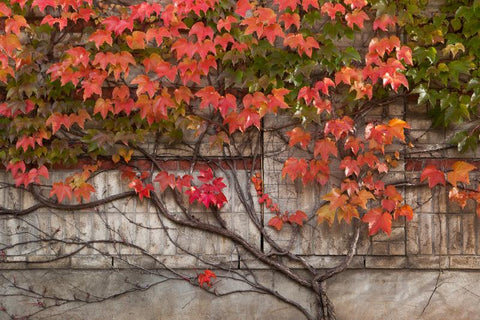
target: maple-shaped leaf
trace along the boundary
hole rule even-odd
[[[349,200],[350,204],[358,206],[364,209],[367,209],[367,204],[369,199],[375,199],[375,196],[370,192],[364,189],[361,189],[358,193],[353,195]]]
[[[290,148],[298,143],[302,146],[302,148],[306,149],[310,141],[311,137],[310,133],[306,132],[303,128],[299,127],[296,127],[290,131],[286,133],[290,138],[289,143]]]
[[[146,75],[138,75],[138,76],[134,78],[131,82],[131,84],[137,84],[138,86],[137,91],[137,95],[142,95],[140,94],[147,92],[151,99],[154,96],[158,89],[159,85],[158,81],[153,81]]]
[[[345,14],[345,7],[341,4],[338,3],[334,5],[332,2],[326,2],[322,5],[321,9],[321,13],[326,14],[330,17],[331,20],[334,20],[336,17],[336,13],[340,12],[342,16],[343,15]]]
[[[391,214],[387,212],[383,212],[382,208],[375,208],[370,210],[363,216],[362,221],[369,224],[369,236],[375,235],[380,230],[382,230],[389,235],[391,232],[392,218]]]
[[[302,0],[302,8],[307,12],[309,11],[309,7],[311,6],[316,9],[320,9],[320,8],[318,0]]]
[[[337,214],[337,218],[340,222],[344,219],[347,223],[351,223],[352,218],[359,218],[359,214],[357,208],[354,206],[347,204],[343,207],[338,209]]]
[[[316,82],[314,86],[315,89],[321,91],[323,94],[328,95],[329,95],[329,91],[328,93],[329,87],[335,87],[335,83],[329,78],[325,77],[323,80],[319,81]]]
[[[69,116],[61,113],[55,112],[46,120],[46,124],[47,126],[51,125],[52,127],[52,134],[55,134],[62,126],[63,125],[68,130],[71,126],[71,120]]]
[[[72,198],[72,188],[69,184],[65,184],[62,182],[56,182],[58,183],[53,183],[52,188],[50,193],[50,197],[56,196],[58,200],[60,204],[66,196],[70,201]]]
[[[344,83],[350,86],[352,81],[361,81],[363,77],[362,73],[359,69],[347,67],[342,67],[340,70],[335,73],[335,84],[337,85],[343,82]]]
[[[320,139],[315,142],[314,151],[314,157],[316,157],[320,154],[323,161],[328,161],[329,157],[330,154],[337,158],[338,154],[338,149],[334,141],[333,141],[328,137],[324,139]]]
[[[354,121],[349,117],[345,116],[341,119],[337,119],[329,120],[325,126],[324,131],[325,136],[326,136],[331,133],[336,139],[337,141],[339,140],[345,135],[349,132],[353,132]]]
[[[268,226],[270,226],[274,228],[278,231],[280,231],[281,230],[283,226],[283,222],[282,219],[277,216],[275,216],[271,218],[268,223]]]
[[[253,6],[248,0],[238,0],[236,4],[235,13],[245,18],[248,11],[252,10]]]
[[[106,99],[100,98],[96,101],[94,108],[93,114],[96,115],[94,114],[100,113],[103,119],[106,119],[108,112],[112,112],[113,113],[114,111],[112,103],[110,99]]]
[[[5,33],[13,33],[17,35],[19,35],[21,31],[21,28],[29,28],[29,26],[26,20],[23,16],[19,15],[14,15],[13,17],[9,18],[5,21]]]
[[[90,199],[92,193],[95,192],[95,188],[90,184],[85,182],[77,186],[73,191],[73,193],[78,202],[80,202],[82,198],[88,202]]]
[[[49,6],[53,8],[56,8],[57,6],[57,2],[54,0],[33,0],[32,4],[32,8],[36,6],[37,6],[42,13],[44,13],[47,6]]]
[[[18,172],[20,172],[25,173],[26,169],[26,165],[25,165],[24,161],[18,161],[14,163],[10,162],[9,163],[6,167],[7,172],[8,171],[11,171],[12,176],[16,176]]]
[[[299,210],[293,214],[289,215],[288,220],[289,222],[293,224],[294,223],[298,225],[302,226],[304,221],[306,221],[308,217],[303,211]]]
[[[364,145],[361,139],[358,138],[353,136],[348,136],[346,140],[344,145],[344,149],[345,151],[349,150],[355,155],[357,155],[359,151],[363,149],[364,147]],[[358,159],[361,164],[362,164],[362,161],[360,161],[360,155]]]
[[[330,209],[334,210],[340,207],[343,207],[347,201],[348,200],[348,196],[347,195],[342,193],[340,189],[336,188],[332,188],[331,192],[322,196],[322,199],[330,202]]]
[[[341,184],[341,190],[342,192],[347,191],[348,196],[352,197],[351,196],[358,193],[359,191],[359,185],[357,181],[346,178]]]
[[[154,182],[158,182],[160,185],[160,190],[163,192],[169,187],[173,189],[176,187],[176,180],[174,175],[173,174],[169,174],[165,171],[160,171],[156,176],[154,180]]]
[[[194,56],[197,51],[197,44],[190,42],[186,39],[184,38],[180,38],[173,43],[171,47],[171,50],[176,52],[176,56],[177,60],[179,60],[185,55],[190,58]]]
[[[217,30],[220,31],[224,28],[227,32],[230,32],[232,24],[237,22],[239,20],[233,16],[229,15],[224,18],[226,19],[220,19],[217,23]]]
[[[213,30],[209,26],[205,26],[203,22],[198,22],[191,26],[189,33],[189,36],[195,35],[197,39],[197,42],[201,42],[207,37],[208,37],[213,40]]]
[[[344,3],[347,5],[351,5],[349,6],[353,9],[358,8],[356,9],[360,9],[367,5],[367,0],[344,0]]]
[[[332,210],[329,205],[324,205],[318,209],[316,213],[317,215],[317,221],[318,223],[322,223],[323,221],[327,221],[330,226],[332,225],[335,219],[336,208]]]
[[[201,89],[194,95],[196,96],[200,98],[201,98],[200,108],[205,108],[211,105],[212,106],[216,109],[218,108],[220,99],[221,99],[221,96],[216,90],[213,86],[208,86],[206,87]]]
[[[226,50],[229,43],[235,43],[235,40],[232,35],[228,33],[224,33],[224,34],[216,36],[214,42],[215,46],[218,45],[222,47],[224,51],[225,50]]]
[[[119,17],[115,16],[109,16],[102,21],[102,24],[105,25],[106,30],[113,32],[115,32],[116,35],[120,35],[127,29],[131,31],[133,30],[133,20],[128,20],[120,19]]]
[[[395,27],[397,20],[397,18],[393,16],[386,14],[382,14],[382,15],[374,20],[373,26],[373,30],[381,29],[383,31],[387,31],[387,29],[390,25],[393,29]]]
[[[111,45],[113,44],[113,40],[111,31],[99,29],[92,33],[88,39],[88,41],[94,42],[98,50],[104,43]]]
[[[404,142],[405,142],[405,138],[404,131],[405,129],[409,129],[411,128],[408,124],[408,123],[403,120],[394,118],[389,121],[388,125],[390,128],[390,133],[395,137]]]
[[[361,29],[363,29],[365,20],[370,20],[368,16],[364,11],[359,9],[355,9],[354,11],[345,15],[345,20],[347,21],[347,25],[351,28],[353,29],[355,24],[356,25]]]
[[[394,213],[394,217],[395,221],[399,216],[405,216],[407,220],[407,221],[411,221],[413,217],[413,212],[412,208],[408,205],[403,205],[395,210]]]
[[[456,187],[457,183],[460,182],[468,184],[470,183],[469,178],[469,172],[477,168],[473,165],[464,161],[456,161],[452,166],[453,171],[447,173],[447,179],[449,183],[455,187]]]
[[[354,174],[358,177],[360,173],[360,168],[358,160],[354,159],[349,156],[348,156],[343,159],[342,160],[339,167],[341,169],[345,169],[345,176],[347,177],[353,174]]]
[[[142,181],[140,179],[136,178],[129,183],[129,187],[135,190],[135,191],[138,195],[140,200],[141,200],[142,202],[144,197],[149,198],[150,196],[150,191],[154,191],[154,188],[152,184],[150,184],[144,185]]]
[[[412,51],[410,47],[406,46],[403,46],[399,49],[397,49],[396,54],[397,59],[399,60],[403,59],[406,64],[411,65],[413,66]]]
[[[132,50],[139,49],[144,49],[146,46],[146,34],[143,32],[139,31],[136,31],[132,32],[132,35],[127,35],[125,39],[127,43],[127,44]]]
[[[299,0],[274,0],[273,3],[277,5],[278,5],[280,11],[283,11],[289,8],[293,11],[295,11],[299,2]]]
[[[218,110],[224,119],[227,114],[231,110],[235,111],[237,106],[237,100],[235,96],[231,94],[227,93],[224,97],[221,98],[218,106]]]
[[[308,165],[307,161],[304,159],[300,159],[292,157],[291,157],[285,161],[284,166],[282,170],[282,177],[285,178],[287,174],[289,175],[292,182],[298,177],[302,177],[303,176],[307,173]]]
[[[187,189],[191,187],[191,182],[193,179],[194,178],[190,175],[186,175],[188,174],[185,175],[181,177],[178,177],[177,176],[175,188],[176,186],[177,190],[181,191],[184,189],[182,188],[187,188]]]
[[[394,72],[390,75],[387,71],[382,77],[383,79],[383,85],[384,87],[390,84],[391,88],[396,92],[398,92],[398,88],[402,85],[406,88],[408,89],[409,88],[409,84],[407,79],[405,75],[399,72]]]
[[[283,13],[279,18],[279,22],[283,22],[284,24],[284,29],[287,30],[293,25],[295,26],[297,30],[300,28],[300,18],[299,14],[295,13]]]
[[[198,275],[198,280],[200,288],[201,286],[202,288],[204,284],[210,287],[212,286],[211,281],[212,278],[217,278],[215,273],[210,270],[204,270],[204,272]]]

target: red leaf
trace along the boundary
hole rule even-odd
[[[236,6],[235,13],[241,16],[242,17],[246,17],[246,13],[253,8],[252,4],[247,0],[238,0],[236,4]]]
[[[88,41],[90,41],[94,42],[97,48],[98,50],[102,44],[105,43],[112,45],[113,43],[113,39],[110,31],[106,30],[102,30],[100,29],[92,33],[88,39]]]
[[[70,201],[72,198],[72,190],[71,186],[62,182],[58,182],[53,184],[50,194],[50,197],[56,196],[58,200],[60,204],[66,196]]]
[[[336,144],[329,138],[324,139],[317,140],[315,144],[314,151],[314,155],[316,158],[318,154],[320,154],[323,161],[328,161],[329,157],[330,154],[337,158],[338,154],[338,150]]]
[[[343,136],[349,132],[353,132],[353,127],[354,123],[352,119],[348,116],[344,116],[342,119],[335,119],[328,121],[326,125],[325,124],[324,132],[325,136],[326,136],[331,133],[336,139],[337,141],[343,137]]]
[[[176,184],[175,176],[173,174],[169,174],[165,171],[160,171],[156,176],[154,180],[154,182],[158,182],[160,185],[160,189],[163,193],[165,191],[167,187],[169,187],[173,189],[175,188]]]
[[[239,20],[233,16],[228,15],[225,19],[220,19],[217,23],[217,30],[220,31],[221,31],[223,27],[227,32],[230,32],[232,23],[235,23]]]
[[[375,234],[380,230],[384,230],[383,231],[390,235],[391,231],[392,218],[391,214],[387,212],[383,212],[382,208],[376,208],[372,209],[365,214],[362,219],[363,222],[367,222],[369,225],[369,235],[371,236]]]
[[[284,179],[287,174],[289,175],[292,182],[298,177],[302,177],[307,173],[308,165],[308,164],[305,159],[299,159],[292,157],[285,161],[284,166],[282,170],[282,176]]]
[[[189,36],[195,35],[197,39],[197,42],[201,42],[207,37],[208,37],[213,40],[213,31],[209,26],[205,26],[203,22],[198,22],[191,26],[189,33]]]
[[[279,10],[282,11],[288,9],[286,8],[290,8],[292,11],[296,10],[299,0],[274,0],[273,3],[279,6]]]
[[[399,50],[398,48],[397,51],[396,55],[398,60],[399,60],[403,59],[405,63],[409,65],[413,65],[412,55],[412,51],[410,47],[406,46],[402,46]]]
[[[349,156],[348,156],[343,159],[342,160],[339,167],[341,169],[345,169],[345,176],[349,176],[353,174],[354,174],[358,177],[360,173],[360,168],[358,160],[353,159]]]
[[[288,221],[293,224],[294,223],[299,225],[302,226],[304,220],[306,221],[308,217],[305,213],[305,212],[299,210],[294,214],[293,214],[288,217]]]
[[[433,165],[427,165],[421,174],[420,181],[422,182],[428,178],[429,188],[432,188],[438,184],[446,185],[445,176],[444,172],[443,172],[439,170]]]
[[[283,225],[283,221],[278,216],[274,216],[269,220],[268,225],[269,226],[273,227],[279,231],[282,229]]]
[[[199,274],[198,277],[199,286],[202,287],[203,287],[204,284],[210,287],[212,286],[211,281],[212,278],[217,278],[215,273],[210,270],[204,270],[204,273]]]
[[[324,15],[325,13],[331,18],[329,19],[334,20],[336,17],[336,13],[339,12],[343,15],[345,14],[345,7],[342,5],[338,3],[334,5],[333,4],[332,2],[326,2],[322,5],[321,10],[321,11]]]
[[[355,9],[352,13],[347,13],[345,17],[347,24],[350,28],[353,28],[355,24],[356,25],[361,29],[363,29],[365,20],[370,20],[368,16],[364,11],[359,9]]]
[[[283,13],[279,18],[279,22],[283,22],[284,24],[284,29],[287,30],[293,25],[295,26],[297,30],[300,28],[300,16],[296,13]]]
[[[292,130],[286,133],[290,138],[289,143],[290,148],[298,143],[302,146],[302,148],[306,149],[310,141],[311,137],[310,133],[305,132],[303,128],[299,127],[297,127]]]

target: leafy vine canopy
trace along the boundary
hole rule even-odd
[[[436,113],[436,122],[467,117],[475,98],[466,103],[465,92],[476,91],[476,76],[468,82],[461,81],[464,73],[475,73],[469,52],[475,55],[479,46],[471,11],[459,8],[451,25],[454,31],[463,28],[463,37],[435,35],[424,45],[426,29],[411,22],[420,17],[423,3],[352,0],[334,2],[311,0],[275,0],[271,2],[240,0],[198,0],[162,2],[140,2],[130,5],[82,0],[13,0],[0,2],[2,29],[0,37],[0,81],[3,97],[0,106],[0,160],[11,175],[16,187],[29,189],[44,188],[51,171],[60,166],[75,166],[83,169],[49,185],[45,194],[50,202],[89,202],[96,189],[90,182],[91,176],[106,166],[118,166],[127,185],[143,200],[170,190],[211,210],[220,210],[228,201],[224,193],[227,184],[209,168],[183,175],[139,165],[138,155],[155,163],[154,156],[143,148],[153,139],[169,145],[202,140],[212,150],[222,152],[234,145],[237,138],[252,132],[277,131],[285,140],[288,148],[303,150],[302,156],[291,156],[283,162],[282,178],[324,186],[323,204],[316,213],[319,221],[360,219],[369,225],[370,236],[380,231],[390,233],[392,220],[402,216],[412,219],[413,212],[395,186],[386,184],[384,180],[401,159],[400,150],[408,145],[404,130],[411,128],[402,118],[365,123],[364,116],[369,110],[404,97],[412,82],[421,102],[440,100],[441,113]],[[261,203],[274,214],[267,224],[280,231],[285,224],[300,225],[309,217],[304,211],[283,212],[264,188],[261,176],[253,173],[251,179]],[[428,166],[421,178],[433,186],[447,183],[440,170]],[[467,181],[470,168],[459,162],[448,181],[456,186],[457,181]],[[290,121],[284,128],[266,128],[265,118],[284,116]],[[445,43],[444,55],[462,58],[446,63],[435,59],[435,44]],[[405,44],[404,30],[418,33],[414,50]],[[444,87],[453,84],[460,92],[444,94]],[[433,20],[443,32],[444,22],[439,18]],[[191,143],[192,156],[199,150]],[[445,99],[454,101],[444,109]]]

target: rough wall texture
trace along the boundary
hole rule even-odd
[[[38,297],[43,294],[64,299],[57,306],[33,314],[32,319],[125,319],[129,318],[148,319],[303,319],[303,314],[269,295],[253,293],[236,293],[217,298],[188,283],[188,279],[173,279],[165,267],[196,274],[206,266],[201,259],[212,259],[230,268],[231,273],[218,271],[219,278],[214,287],[220,292],[238,289],[239,283],[229,278],[233,274],[239,277],[246,268],[252,269],[260,282],[284,294],[309,309],[315,305],[312,296],[285,278],[269,271],[263,264],[245,254],[229,241],[187,228],[179,228],[157,217],[155,210],[145,203],[133,197],[105,205],[97,210],[83,210],[72,212],[41,210],[23,217],[0,219],[0,242],[4,255],[0,264],[2,305],[11,314],[21,315],[43,303]],[[470,205],[463,209],[448,202],[445,189],[433,190],[422,186],[403,190],[406,202],[413,204],[416,213],[412,222],[396,221],[390,238],[383,234],[368,238],[364,229],[350,270],[331,279],[327,285],[339,319],[442,319],[454,314],[457,319],[473,319],[477,317],[479,292],[475,285],[480,280],[478,242],[478,219]],[[442,142],[448,140],[444,132],[432,130],[423,110],[400,102],[385,109],[371,112],[369,120],[381,117],[404,116],[415,129],[409,133],[412,143],[431,152],[421,154],[407,150],[407,158],[391,174],[394,181],[418,179],[420,170],[427,163],[434,162],[440,166],[461,157],[475,160],[475,154],[456,154]],[[301,231],[300,237],[292,237],[294,230],[270,231],[270,236],[286,248],[293,246],[293,252],[300,254],[316,268],[331,268],[342,260],[352,233],[351,225],[336,222],[331,226],[310,221]],[[266,134],[263,138],[264,154],[261,168],[266,190],[285,209],[301,209],[311,215],[318,207],[321,191],[288,182],[281,179],[282,160],[298,151],[284,150],[279,152],[277,147],[283,145],[279,138]],[[249,219],[238,199],[238,193],[230,186],[227,192],[228,205],[221,211],[225,221],[256,246],[268,252],[269,246]],[[94,183],[99,198],[127,190],[116,172],[95,176]],[[29,207],[33,202],[26,193],[13,193],[6,188],[1,195],[3,205],[19,209]],[[73,243],[91,242],[91,246],[35,241],[52,235]],[[249,185],[245,169],[239,164],[235,171],[242,185]],[[169,161],[164,165],[175,172],[185,171],[188,165]],[[101,297],[95,303],[75,302],[76,297],[83,296],[87,302],[90,297]],[[125,240],[147,251],[154,259],[142,254],[139,248],[121,245]],[[254,201],[256,210],[266,222],[270,216]],[[226,169],[223,174],[226,180],[231,180],[230,171]],[[199,206],[197,215],[201,219],[211,219],[203,215]],[[67,251],[73,253],[61,259],[55,259],[61,252],[64,256]],[[59,172],[51,180],[59,179],[65,172]],[[169,203],[171,213],[180,209]],[[181,248],[172,244],[168,239],[175,239]],[[283,119],[274,118],[271,124],[279,123]],[[185,254],[183,248],[197,255]]]

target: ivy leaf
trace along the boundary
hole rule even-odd
[[[318,209],[316,213],[317,215],[317,221],[318,223],[322,223],[323,221],[327,221],[330,226],[332,225],[335,219],[336,208],[332,210],[329,205],[324,205]]]
[[[364,21],[366,20],[370,20],[368,16],[364,11],[359,9],[355,9],[352,13],[347,13],[345,17],[348,26],[353,29],[354,25],[356,25],[361,29],[365,28],[364,27]]]
[[[99,29],[92,33],[88,39],[88,41],[94,42],[98,50],[104,43],[111,45],[113,44],[113,40],[111,32],[107,30],[103,30]]]
[[[470,183],[469,178],[469,172],[477,168],[473,165],[463,161],[456,161],[452,166],[453,171],[447,173],[447,179],[449,183],[455,187],[456,186],[458,182],[460,182],[468,184]]]
[[[283,223],[282,219],[277,216],[275,216],[271,218],[268,223],[268,226],[274,227],[277,231],[280,231],[282,228],[283,227]]]
[[[383,212],[382,208],[375,208],[370,210],[363,216],[362,221],[369,224],[369,235],[371,236],[376,234],[380,230],[382,230],[389,235],[391,232],[392,218],[391,214],[387,212]]]
[[[293,214],[288,217],[288,221],[293,224],[294,223],[302,227],[304,219],[306,221],[308,217],[303,211],[299,210]]]
[[[298,143],[302,146],[302,148],[306,149],[310,141],[311,137],[310,133],[304,131],[304,129],[300,127],[297,127],[292,130],[286,133],[290,138],[289,143],[290,148]]]
[[[405,216],[407,220],[407,221],[411,221],[413,217],[413,212],[412,208],[408,205],[404,205],[399,208],[397,208],[394,212],[394,219],[396,219],[400,216]]]
[[[198,278],[199,286],[202,287],[206,284],[209,288],[210,287],[212,286],[211,281],[212,278],[216,278],[216,274],[210,270],[204,270],[204,272],[198,275]]]
[[[420,181],[422,182],[428,178],[429,188],[432,188],[438,184],[444,185],[445,186],[446,185],[445,176],[444,172],[443,172],[439,170],[433,165],[427,165],[421,174]]]
[[[316,157],[320,154],[323,161],[328,161],[329,156],[330,154],[337,158],[338,154],[338,149],[335,143],[331,139],[327,137],[328,138],[317,140],[314,147],[314,157]]]
[[[56,182],[58,183],[53,183],[53,185],[50,193],[50,197],[56,196],[59,203],[61,203],[66,196],[70,201],[72,198],[72,188],[69,184],[65,184],[62,182]]]
[[[383,31],[387,31],[387,29],[390,25],[393,29],[395,26],[397,21],[396,17],[386,14],[382,14],[380,17],[376,18],[373,24],[373,30],[381,29]]]

